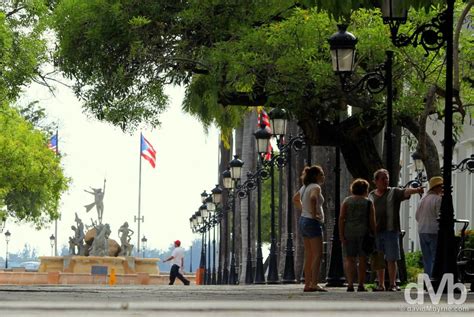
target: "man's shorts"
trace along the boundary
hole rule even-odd
[[[376,236],[376,246],[377,250],[382,251],[385,256],[385,260],[390,261],[396,261],[401,259],[400,253],[399,238],[399,232],[391,231],[384,231],[382,232],[378,232]]]
[[[321,237],[322,235],[322,224],[318,221],[312,218],[302,217],[300,217],[299,222],[299,228],[301,233],[304,238],[310,238]]]

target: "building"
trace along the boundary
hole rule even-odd
[[[452,180],[453,188],[453,201],[455,214],[455,218],[460,219],[466,219],[470,221],[469,229],[474,227],[474,173],[454,171]],[[406,233],[404,240],[404,247],[405,251],[415,251],[420,250],[415,216],[416,208],[420,199],[418,196],[413,196],[406,202],[402,203],[401,214],[401,227]],[[474,153],[474,122],[471,118],[467,117],[464,124],[458,141],[453,152],[453,164],[457,164]],[[405,184],[416,177],[414,163],[411,157],[410,147],[406,142],[402,142],[401,155],[401,178],[400,183]],[[437,147],[441,164],[442,164],[443,150],[441,143],[444,133],[444,126],[441,120],[437,120],[429,118],[427,124],[427,130]],[[456,225],[456,234],[461,229],[461,225]],[[424,186],[428,186],[427,182]]]

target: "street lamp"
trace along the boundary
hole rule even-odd
[[[55,237],[53,233],[49,238],[50,240],[51,252],[51,256],[55,255],[54,254],[54,253]]]
[[[238,155],[234,155],[234,159],[229,162],[230,170],[232,179],[236,181],[239,181],[241,177],[242,169],[242,165],[243,167],[244,163],[243,161],[239,159]]]
[[[233,194],[232,195],[232,241],[231,260],[230,269],[229,284],[236,284],[237,282],[236,264],[235,251],[235,241],[236,237],[235,233],[236,225],[236,199],[234,191],[241,177],[242,167],[244,164],[244,162],[238,158],[238,155],[234,155],[234,159],[229,162],[231,178],[232,178],[231,186]],[[227,181],[224,179],[224,183]],[[223,185],[226,186],[226,184]]]
[[[408,5],[407,1],[389,0],[383,0],[381,6],[383,22],[389,25],[391,34],[392,43],[397,47],[402,47],[412,45],[415,47],[419,44],[424,48],[427,56],[430,51],[438,51],[444,44],[447,40],[448,34],[446,26],[448,15],[448,10],[442,12],[432,19],[430,23],[426,23],[420,26],[414,31],[412,35],[398,34],[399,26],[407,22],[408,9]]]
[[[333,63],[333,70],[339,77],[341,81],[343,91],[348,92],[356,90],[366,90],[372,93],[378,93],[387,87],[387,116],[385,140],[386,144],[386,167],[390,175],[393,175],[392,145],[393,105],[392,71],[393,57],[393,51],[386,51],[386,60],[383,64],[379,65],[373,71],[366,73],[357,83],[350,83],[349,80],[354,71],[354,62],[355,48],[357,41],[354,35],[346,31],[347,26],[343,25],[338,25],[338,32],[334,33],[328,40],[330,46]],[[394,183],[395,179],[392,177],[390,182]]]
[[[257,246],[256,267],[255,284],[261,284],[265,283],[264,269],[263,264],[262,244],[261,233],[261,176],[259,172],[257,174]],[[272,135],[266,127],[262,120],[260,127],[254,134],[256,141],[258,155],[259,157],[257,163],[257,170],[260,170],[261,166],[261,161],[264,160],[264,157],[268,150],[270,141]],[[250,220],[250,209],[249,211],[248,219]],[[248,229],[250,232],[250,225]],[[248,198],[250,201],[250,196]]]
[[[347,32],[347,25],[340,24],[338,27],[338,31],[332,35],[328,41],[329,41],[331,53],[333,70],[338,74],[350,74],[353,72],[355,59],[355,47],[358,41],[356,37],[351,33]]]
[[[5,233],[6,249],[5,265],[5,269],[9,268],[8,267],[8,256],[9,258],[8,249],[8,245],[10,240],[11,234],[8,229]]]
[[[229,284],[229,263],[230,253],[228,257],[229,245],[228,241],[229,237],[229,217],[227,212],[225,212],[225,216],[224,220],[225,226],[225,233],[223,243],[224,249],[223,247],[224,259],[222,277],[223,284]],[[229,198],[232,198],[231,190],[234,188],[234,182],[231,176],[230,167],[223,171],[222,174],[223,184],[224,188],[228,191]]]
[[[216,184],[214,189],[212,189],[211,194],[212,192],[212,197],[213,201],[216,205],[221,203],[222,199],[222,188],[220,188],[218,184]]]
[[[377,66],[374,70],[367,73],[356,83],[350,83],[350,79],[354,71],[354,62],[357,39],[354,35],[347,31],[347,25],[338,25],[338,32],[334,33],[328,40],[330,47],[332,59],[333,71],[339,76],[342,88],[345,92],[366,90],[373,94],[381,92],[386,86],[387,90],[387,114],[385,139],[386,147],[386,165],[389,175],[393,175],[392,142],[392,116],[393,108],[392,104],[393,100],[392,75],[393,51],[386,51],[386,61],[382,64]],[[340,203],[340,150],[337,146],[336,151],[336,162],[335,171],[336,175],[335,224],[333,233],[330,265],[327,278],[328,282],[328,286],[342,286],[345,280],[343,272],[342,261],[342,254],[339,236],[339,231],[338,222]],[[392,176],[391,183],[396,180]]]
[[[205,238],[204,233],[205,231],[203,227],[205,223],[201,214],[201,210],[199,209],[195,214],[196,218],[196,222],[197,226],[196,225],[197,232],[201,232],[201,251],[200,262],[198,272],[199,270],[199,274],[202,278],[202,281],[204,285],[206,281],[206,267]]]
[[[271,227],[270,238],[271,242],[269,258],[269,267],[267,279],[267,283],[279,283],[277,248],[275,222],[275,196],[274,161],[270,165],[271,187]],[[286,134],[286,130],[288,121],[288,115],[285,109],[278,108],[273,108],[269,113],[270,120],[272,128],[272,135],[276,138],[278,146],[281,146],[282,137]],[[281,223],[282,195],[282,175],[280,165],[279,166],[279,201],[280,221]],[[272,159],[275,160],[273,156],[273,149],[272,152]]]
[[[328,272],[327,273],[326,282],[327,280],[326,286],[331,287],[340,287],[344,286],[345,280],[343,265],[342,248],[339,236],[339,226],[340,204],[340,175],[341,171],[340,164],[341,163],[340,148],[338,145],[335,149],[335,165],[334,169],[335,175],[335,197],[334,201],[335,217],[331,247],[331,253]],[[337,114],[337,120],[339,123],[339,114]]]
[[[201,195],[201,202],[204,203],[206,198],[207,198],[208,195],[205,190],[201,193],[200,197]]]
[[[145,252],[147,245],[147,241],[148,241],[146,237],[145,238],[144,234],[141,240],[142,244],[142,257],[145,258]]]
[[[280,136],[284,135],[286,132],[287,125],[288,121],[288,117],[287,113],[284,109],[278,108],[274,108],[269,112],[269,116],[272,129],[272,134],[277,137]]]
[[[205,198],[203,204],[199,207],[199,211],[201,215],[202,223],[201,230],[203,231],[204,237],[203,235],[204,241],[204,284],[209,285],[210,277],[210,250],[208,251],[208,247],[210,248],[210,243],[208,243],[206,239],[209,239],[209,226],[208,228],[210,215],[206,205]],[[208,259],[206,263],[206,256],[207,254]],[[203,195],[200,196],[203,197]]]
[[[453,84],[453,34],[454,6],[455,0],[447,0],[447,8],[428,23],[419,26],[411,36],[397,34],[400,24],[404,23],[404,19],[398,20],[395,15],[390,15],[390,11],[395,12],[400,12],[400,10],[390,10],[383,16],[384,22],[390,26],[392,43],[398,47],[410,45],[417,46],[419,43],[425,50],[427,56],[430,51],[437,51],[446,43],[445,110],[444,114],[445,122],[444,130],[443,159],[443,166],[452,166],[453,148],[454,144],[453,135],[453,97],[454,93]],[[443,172],[443,183],[444,193],[442,198],[439,222],[438,240],[435,261],[431,280],[436,290],[440,285],[444,273],[451,273],[454,277],[454,282],[458,280],[457,264],[456,260],[457,256],[455,247],[456,243],[454,232],[454,211],[451,184],[452,185],[452,170],[444,167]],[[386,0],[389,6],[395,6],[394,1]]]

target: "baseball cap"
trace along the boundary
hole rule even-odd
[[[176,240],[175,242],[174,240],[174,244],[177,246],[180,246],[181,243],[180,240]]]

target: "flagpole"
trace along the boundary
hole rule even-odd
[[[141,180],[142,160],[141,156],[142,150],[141,151],[142,143],[143,138],[142,133],[140,133],[140,137],[139,166],[139,183],[138,202],[138,217],[137,222],[138,220],[137,240],[137,254],[139,254],[140,250],[140,227],[142,219],[141,216]]]
[[[57,219],[55,219],[55,223],[54,238],[55,236],[54,242],[55,256],[58,256],[57,242],[58,240],[58,223]],[[59,144],[58,131],[58,127],[56,130],[56,156],[60,155],[59,154]]]

